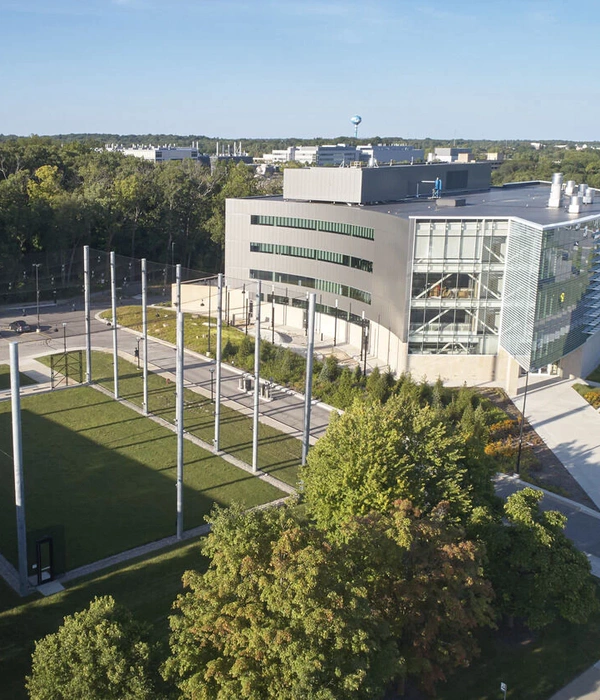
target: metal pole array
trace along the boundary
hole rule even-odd
[[[27,562],[26,526],[25,517],[25,494],[23,474],[22,441],[20,395],[19,361],[18,350],[18,342],[11,342],[9,346],[10,354],[11,400],[13,452],[15,500],[17,529],[18,565],[19,573],[19,586],[20,594],[24,596],[28,591]]]
[[[304,418],[304,430],[302,446],[302,465],[305,465],[309,448],[310,425],[311,417],[312,385],[313,367],[314,345],[315,317],[316,297],[315,292],[309,295],[307,327],[307,344],[306,367],[305,401]]]
[[[116,272],[115,253],[111,251],[110,256],[111,284],[112,323],[113,339],[113,354],[114,376],[114,398],[119,399],[118,382],[118,364],[117,315],[116,282]]]
[[[217,334],[216,357],[216,391],[215,414],[215,424],[214,447],[215,451],[219,452],[220,430],[221,387],[222,339],[222,312],[223,290],[223,274],[219,272],[218,279],[217,318]]]
[[[141,259],[142,295],[142,322],[143,344],[143,411],[146,416],[149,411],[148,402],[148,339],[147,316],[147,272],[146,259]]]
[[[183,396],[184,374],[184,327],[181,300],[181,266],[179,263],[176,267],[176,300],[177,322],[176,355],[176,416],[177,438],[177,520],[176,531],[177,539],[182,539],[183,533],[183,444],[184,405]]]
[[[259,418],[259,403],[260,381],[260,347],[261,315],[261,281],[258,282],[256,297],[255,326],[255,349],[254,378],[255,382],[254,391],[253,437],[252,468],[253,472],[258,471],[258,440]]]
[[[84,254],[84,304],[85,324],[86,346],[86,383],[92,383],[91,341],[91,331],[90,308],[90,273],[89,246],[85,245],[83,250]]]

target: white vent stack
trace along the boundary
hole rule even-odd
[[[588,187],[585,194],[583,198],[583,203],[586,204],[593,204],[594,200],[594,189],[590,187]]]
[[[578,195],[572,195],[568,209],[568,214],[576,214],[580,213],[580,199]]]
[[[552,181],[549,200],[548,203],[548,207],[553,208],[560,208],[561,204],[562,187],[563,177],[562,173],[554,173],[552,177]]]
[[[568,180],[566,184],[565,190],[565,194],[570,197],[574,194],[576,187],[576,182],[573,180]]]

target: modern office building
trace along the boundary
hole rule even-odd
[[[514,391],[521,369],[585,376],[600,360],[600,207],[589,188],[568,183],[572,194],[568,197],[558,175],[555,182],[490,187],[491,164],[485,163],[442,163],[372,168],[311,168],[285,171],[283,196],[228,200],[226,215],[226,277],[233,282],[262,280],[264,299],[274,303],[276,323],[302,328],[306,322],[306,294],[317,292],[317,333],[360,347],[366,346],[372,362],[422,377],[474,384],[490,381]]]

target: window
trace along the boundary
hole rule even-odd
[[[250,278],[260,280],[271,281],[292,286],[302,286],[311,289],[332,293],[341,296],[352,298],[367,304],[371,305],[371,293],[327,280],[323,280],[286,273],[282,273],[262,270],[250,269]]]
[[[363,238],[369,240],[374,240],[374,228],[360,226],[339,222],[331,222],[318,220],[289,217],[285,217],[261,215],[251,215],[251,225],[258,225],[275,226],[289,228],[298,228],[312,230],[316,230]]]
[[[372,261],[366,260],[335,252],[279,244],[250,242],[250,252],[256,252],[311,259],[337,264],[372,273],[373,271],[373,265]]]

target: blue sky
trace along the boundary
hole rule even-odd
[[[200,134],[225,138],[256,137],[334,137],[352,134],[351,115],[360,114],[364,118],[358,134],[415,138],[504,138],[599,140],[600,84],[597,77],[599,15],[597,1],[585,0],[569,3],[552,0],[449,0],[445,2],[411,0],[145,0],[0,0],[0,71],[2,90],[0,101],[0,133],[47,134],[78,132]]]

